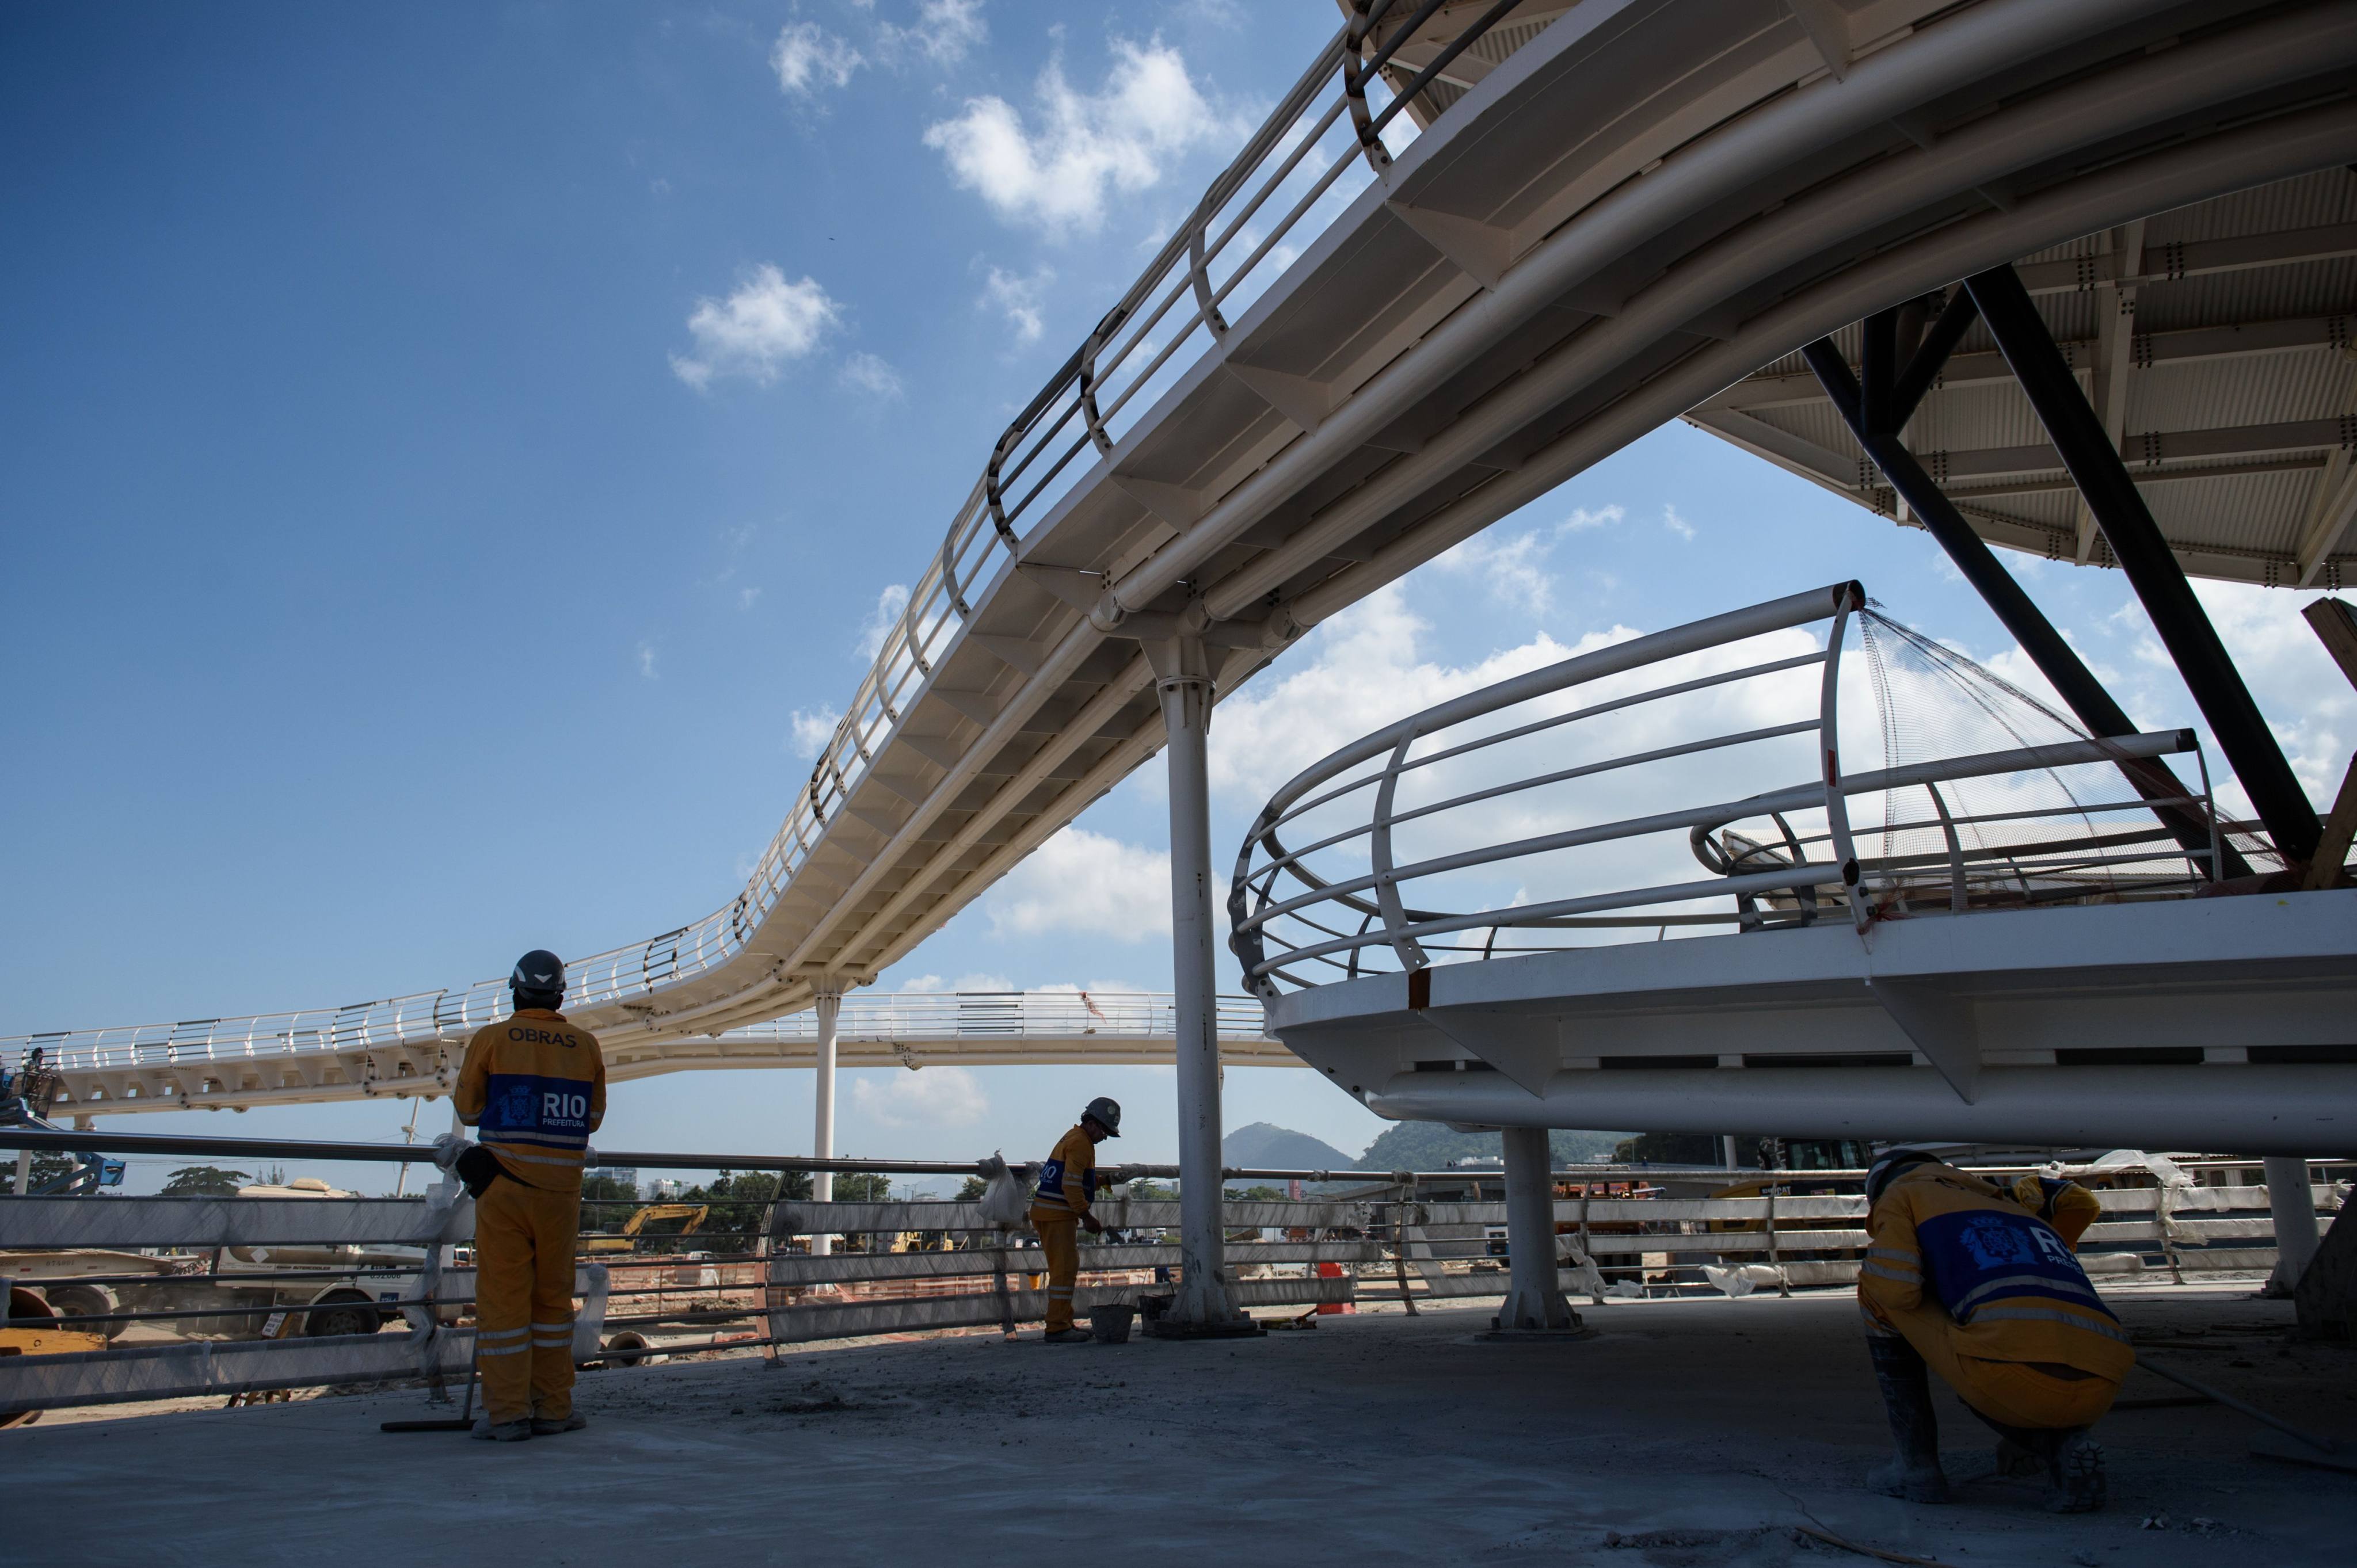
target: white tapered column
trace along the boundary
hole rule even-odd
[[[816,1069],[813,1156],[822,1159],[833,1158],[837,1058],[837,1031],[843,988],[839,979],[823,976],[814,985],[814,1008],[817,1023]],[[813,1198],[818,1202],[833,1201],[834,1173],[823,1171],[813,1174]],[[812,1255],[831,1255],[832,1235],[815,1234],[811,1239]]]
[[[2262,1163],[2268,1195],[2278,1260],[2265,1294],[2278,1296],[2290,1296],[2320,1245],[2313,1194],[2306,1158],[2295,1156],[2266,1156]]]
[[[1243,1318],[1231,1297],[1223,1259],[1222,1118],[1206,741],[1213,694],[1203,646],[1189,639],[1146,646],[1155,666],[1167,736],[1176,1033],[1176,1080],[1181,1191],[1182,1283],[1170,1316],[1182,1324],[1227,1324]]]
[[[1547,1130],[1510,1126],[1501,1132],[1510,1261],[1510,1289],[1495,1326],[1501,1330],[1565,1330],[1578,1327],[1579,1320],[1558,1286],[1553,1178]]]

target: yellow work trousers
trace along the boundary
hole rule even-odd
[[[486,1412],[494,1425],[524,1419],[564,1420],[571,1414],[575,1373],[572,1351],[576,1240],[580,1206],[579,1189],[544,1190],[503,1176],[476,1199],[477,1315],[479,1366]]]
[[[2040,1370],[2037,1364],[1991,1359],[1960,1354],[1953,1346],[1953,1321],[1936,1305],[1928,1304],[1913,1312],[1891,1313],[1874,1303],[1863,1302],[1870,1331],[1894,1332],[1906,1339],[1936,1375],[1947,1382],[1972,1410],[2000,1424],[2029,1429],[2063,1429],[2091,1426],[2108,1411],[2119,1391],[2119,1383],[2093,1374],[2072,1380]]]
[[[1046,1327],[1049,1334],[1074,1328],[1074,1294],[1079,1267],[1078,1240],[1078,1217],[1070,1214],[1055,1217],[1034,1214],[1033,1220],[1048,1266],[1049,1300]]]

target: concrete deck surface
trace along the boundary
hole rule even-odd
[[[1857,1485],[1888,1440],[1847,1294],[1615,1304],[1584,1311],[1601,1335],[1584,1343],[1477,1343],[1493,1303],[1403,1316],[1374,1312],[1249,1342],[1063,1347],[971,1337],[850,1347],[583,1374],[587,1432],[509,1446],[378,1432],[380,1419],[431,1413],[419,1392],[332,1397],[284,1405],[49,1422],[0,1434],[9,1559],[29,1564],[467,1564],[871,1563],[1455,1562],[1692,1565],[1871,1563],[1792,1531],[1811,1523],[1859,1544],[1953,1564],[2348,1563],[2357,1530],[2357,1477],[2253,1458],[2254,1423],[2216,1406],[2119,1411],[2098,1431],[2110,1456],[2113,1508],[2100,1516],[2049,1517],[2029,1483],[1978,1482],[1942,1509],[1874,1498]],[[2357,1350],[2287,1343],[2287,1309],[2236,1291],[2165,1288],[2113,1296],[2135,1334],[2187,1347],[2151,1354],[2298,1423],[2357,1434]],[[1942,1395],[1952,1470],[1989,1449],[1986,1430]],[[2140,1370],[2124,1398],[2181,1391]]]

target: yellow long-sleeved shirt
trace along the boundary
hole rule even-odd
[[[2118,1381],[2135,1363],[2127,1337],[2094,1292],[2071,1246],[2100,1209],[2092,1195],[2068,1183],[2040,1193],[2037,1208],[2054,1214],[2052,1224],[2009,1192],[1968,1173],[1937,1163],[1902,1170],[1891,1182],[1867,1217],[1868,1250],[1857,1283],[1861,1298],[1894,1316],[1916,1312],[1930,1304],[1943,1309],[1952,1325],[1957,1354],[1994,1361],[2056,1363]]]
[[[553,1190],[578,1189],[589,1135],[600,1125],[606,1106],[606,1070],[597,1037],[552,1010],[521,1009],[507,1020],[478,1030],[467,1048],[454,1101],[461,1122],[479,1128],[479,1139],[515,1178],[535,1187]]]
[[[1094,1194],[1096,1176],[1093,1144],[1082,1127],[1076,1125],[1060,1139],[1048,1161],[1040,1168],[1038,1192],[1031,1208],[1035,1219],[1044,1214],[1050,1218],[1088,1215]]]

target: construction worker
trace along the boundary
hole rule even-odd
[[[2126,1333],[2094,1291],[2074,1253],[2075,1242],[2100,1210],[2093,1196],[2071,1182],[2031,1176],[2006,1188],[1943,1163],[1925,1150],[1898,1146],[1881,1155],[1867,1178],[1868,1251],[1860,1271],[1859,1295],[1870,1353],[1899,1454],[1867,1477],[1870,1489],[1920,1503],[1948,1500],[1926,1368],[1936,1369],[1975,1415],[1998,1433],[1997,1466],[2003,1475],[2045,1472],[2049,1509],[2088,1512],[2106,1500],[2102,1453],[2087,1431],[2110,1407],[2135,1358]]]
[[[480,1144],[462,1150],[453,1162],[476,1200],[478,1354],[486,1409],[472,1435],[510,1442],[579,1429],[587,1423],[572,1407],[574,1288],[582,1177],[589,1141],[605,1112],[606,1071],[597,1036],[563,1016],[564,964],[554,953],[536,949],[519,961],[510,979],[514,1005],[511,1018],[479,1029],[468,1045],[454,1101],[460,1122],[479,1128]]]
[[[1091,1100],[1077,1125],[1063,1135],[1039,1171],[1038,1188],[1029,1214],[1049,1267],[1049,1305],[1046,1337],[1048,1343],[1082,1343],[1092,1337],[1074,1325],[1074,1294],[1079,1266],[1077,1231],[1083,1227],[1092,1234],[1101,1234],[1104,1227],[1090,1211],[1099,1179],[1093,1147],[1107,1137],[1119,1137],[1120,1106],[1108,1097]]]

